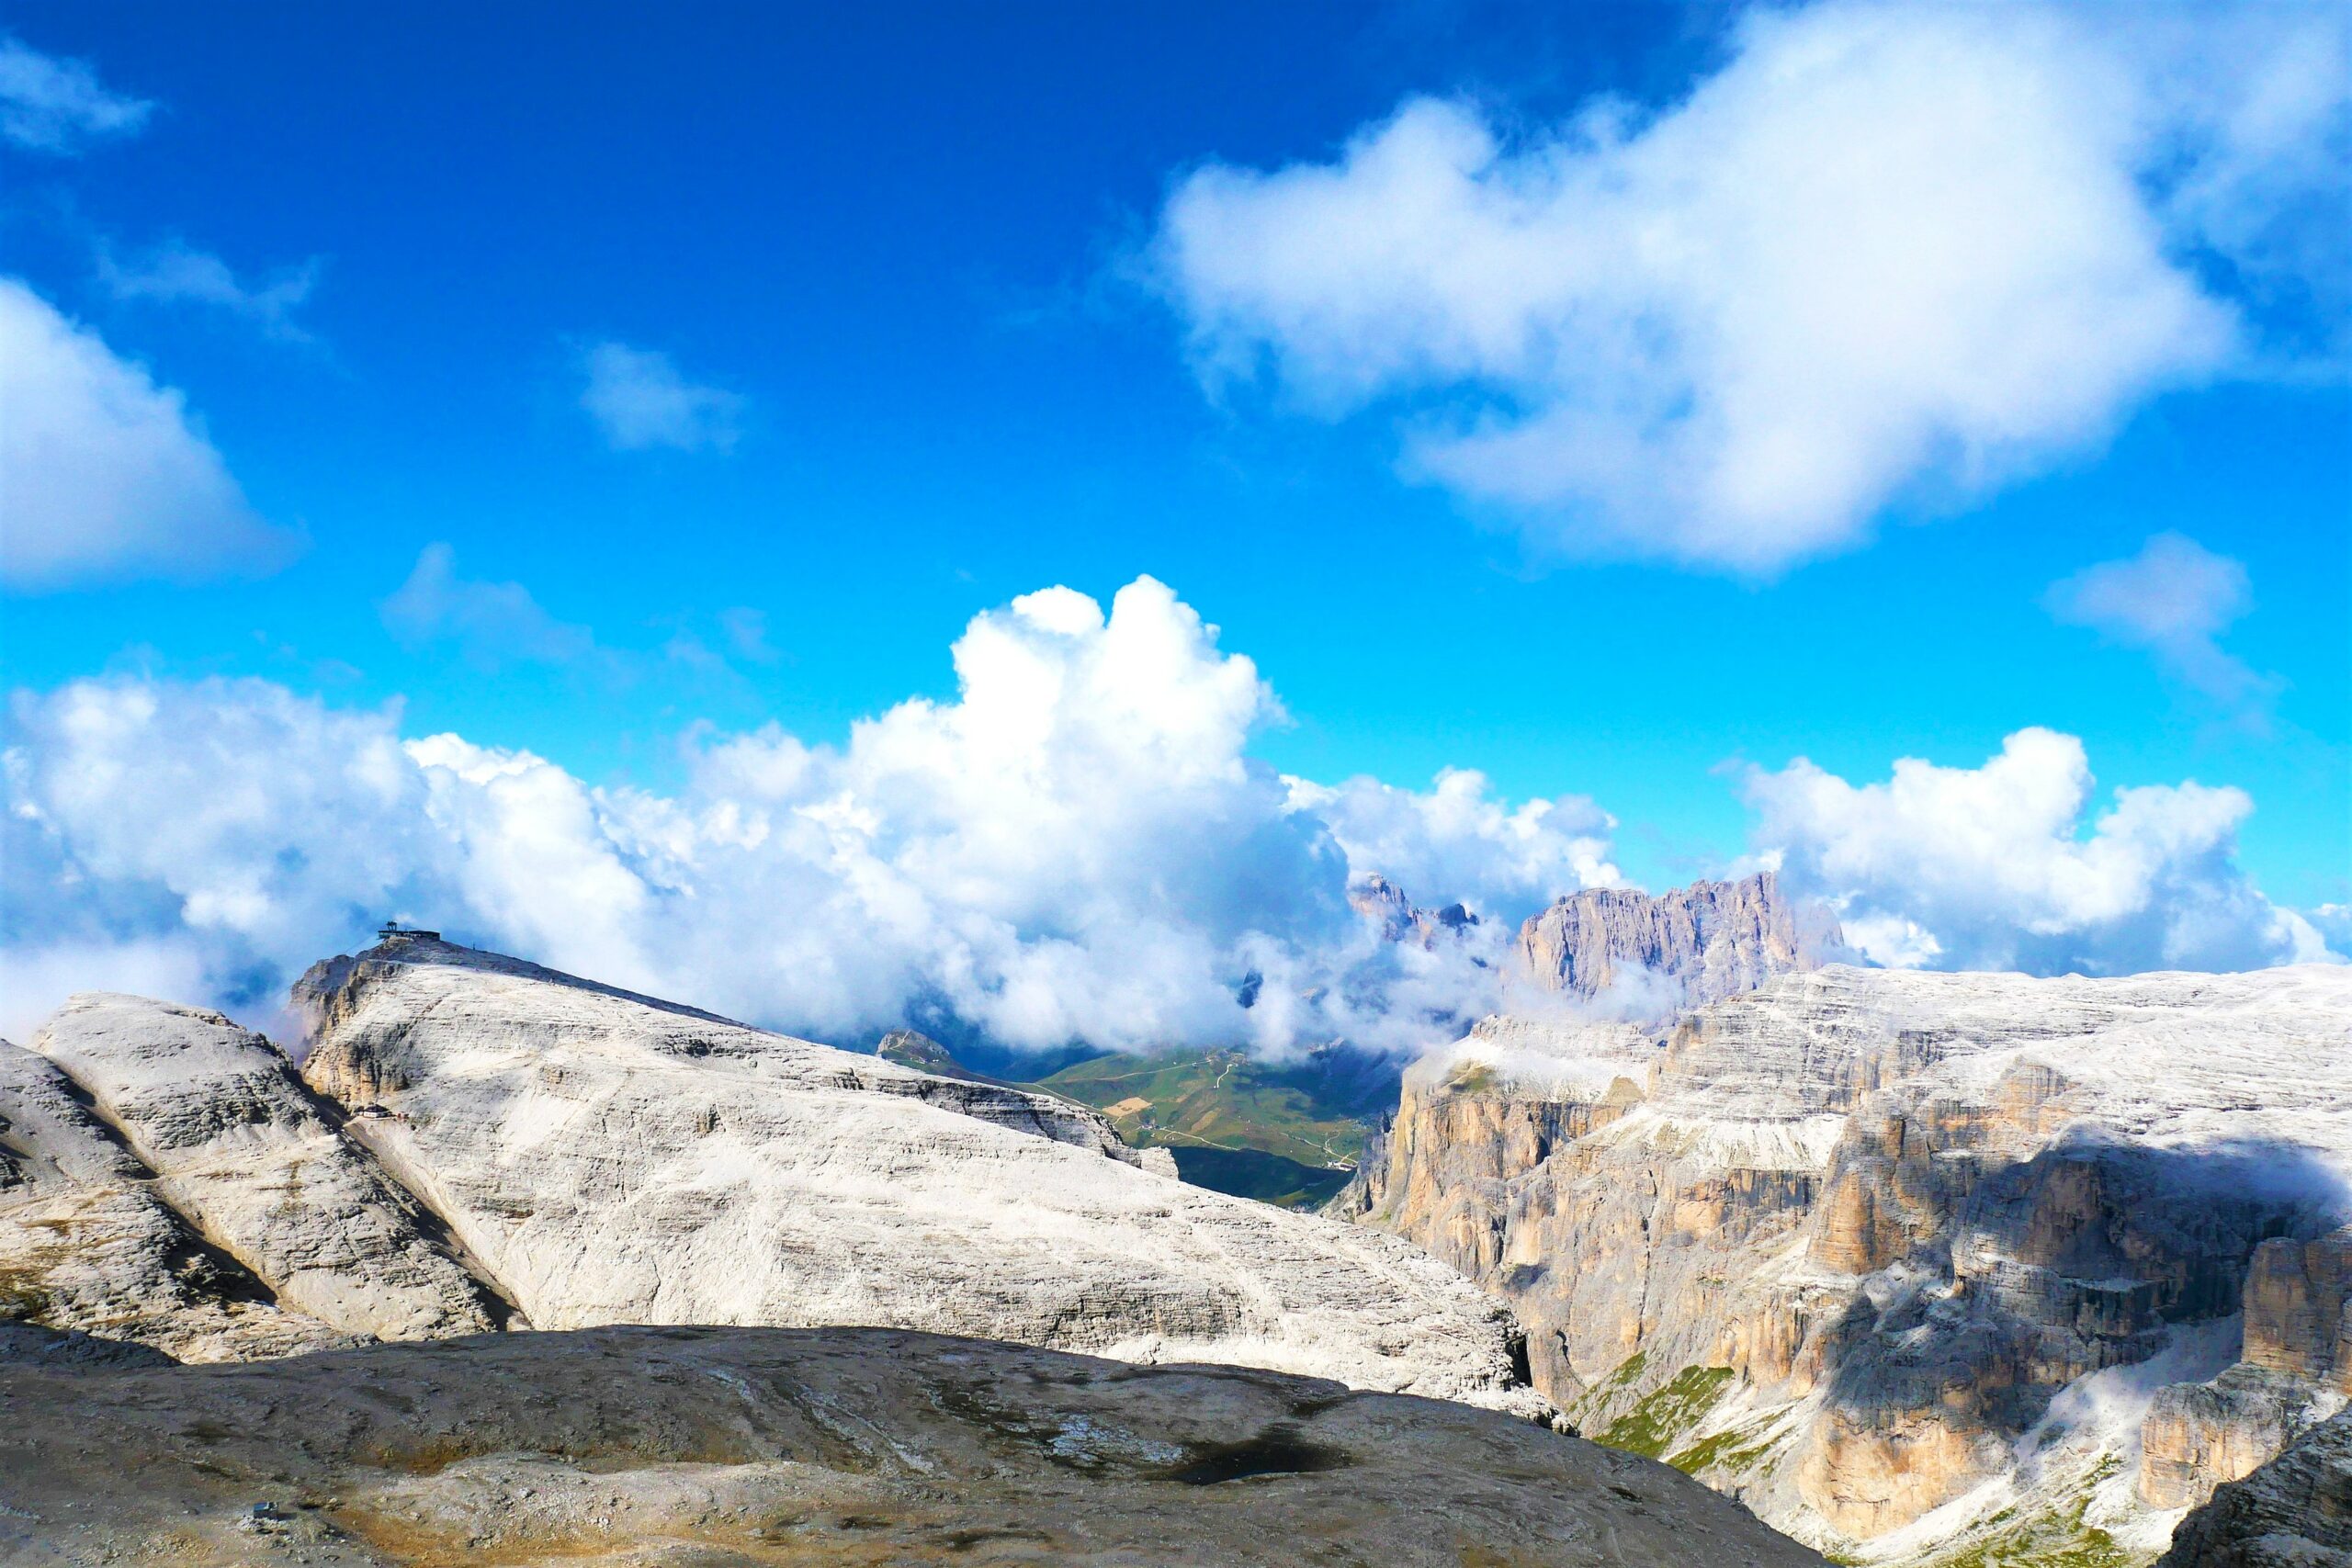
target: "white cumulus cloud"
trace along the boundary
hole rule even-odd
[[[173,240],[130,257],[119,255],[109,247],[100,247],[97,259],[98,281],[116,299],[209,305],[254,324],[269,336],[294,343],[311,343],[311,335],[294,320],[294,313],[308,301],[315,287],[321,265],[316,257],[298,266],[280,269],[259,282],[242,278],[219,256]]]
[[[2123,788],[2086,824],[2094,778],[2079,739],[2030,728],[2007,736],[1999,753],[1973,770],[1902,758],[1887,780],[1856,785],[1802,759],[1777,772],[1749,771],[1743,791],[1756,815],[1755,842],[1775,855],[1792,889],[1827,898],[1839,911],[1848,940],[1876,962],[1896,966],[2114,974],[2169,968],[2232,970],[2327,958],[2326,948],[2309,920],[2265,897],[2235,862],[2235,830],[2253,807],[2244,791],[2193,783]]]
[[[259,519],[176,389],[159,386],[143,367],[117,356],[96,333],[69,321],[19,280],[0,276],[0,579],[12,588],[39,590],[125,577],[200,578],[233,570],[267,570],[289,558],[300,541]]]
[[[586,659],[597,651],[593,635],[586,627],[560,621],[545,609],[524,584],[463,578],[457,573],[453,548],[444,541],[424,546],[409,578],[379,605],[379,616],[389,631],[411,648],[441,641],[452,642],[476,668],[492,671],[510,662],[568,664]]]
[[[1430,1015],[1492,1006],[1498,977],[1469,953],[1389,945],[1345,901],[1350,877],[1383,867],[1409,870],[1425,902],[1462,899],[1509,917],[1605,872],[1607,819],[1586,802],[1500,802],[1475,774],[1450,774],[1427,797],[1360,780],[1329,791],[1280,775],[1248,753],[1251,735],[1282,715],[1260,672],[1165,586],[1146,577],[1103,604],[1063,587],[1026,595],[975,619],[954,647],[956,698],[907,701],[855,726],[844,746],[813,746],[776,728],[694,739],[677,792],[594,788],[545,759],[448,735],[403,738],[397,709],[347,712],[259,682],[85,681],[17,700],[8,762],[6,949],[24,974],[45,986],[86,959],[92,974],[202,975],[199,1000],[258,1006],[303,964],[395,914],[601,977],[831,1037],[945,1017],[1012,1045],[1243,1042],[1272,1052],[1339,1035],[1401,1049],[1427,1043]]]
[[[88,62],[47,55],[13,38],[0,37],[0,137],[20,147],[48,153],[74,153],[87,141],[136,132],[145,122],[154,107],[151,102],[124,96],[104,86]]]
[[[1600,100],[1566,124],[1515,131],[1466,102],[1416,97],[1353,137],[1335,161],[1259,171],[1210,163],[1178,182],[1163,209],[1152,259],[1212,382],[1268,368],[1306,407],[1333,415],[1385,400],[1408,408],[1408,466],[1519,522],[1537,544],[1577,553],[1647,556],[1756,574],[1854,543],[1891,503],[1945,504],[2098,442],[2153,394],[2243,365],[2250,352],[2246,312],[2207,273],[2286,284],[2329,276],[2346,181],[2340,162],[2312,152],[2345,141],[2344,13],[2321,8],[2197,12],[2198,25],[2120,26],[2101,13],[2047,6],[1907,6],[1832,0],[1805,9],[1756,6],[1734,28],[1727,63],[1654,115]]]
[[[686,380],[667,355],[609,341],[591,345],[582,357],[585,383],[579,401],[616,450],[640,450],[657,447],[728,452],[737,444],[745,400],[738,394]]]

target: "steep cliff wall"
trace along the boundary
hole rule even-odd
[[[2000,1529],[2079,1534],[2153,1555],[2177,1510],[2264,1458],[2341,1396],[2344,1201],[2352,1145],[2352,976],[2335,968],[2097,980],[1896,974],[1832,966],[1702,1010],[1668,1033],[1497,1020],[1411,1073],[1380,1165],[1348,1199],[1351,1215],[1417,1240],[1510,1299],[1527,1330],[1535,1379],[1586,1430],[1669,1459],[1740,1495],[1801,1538],[1875,1557],[1923,1562]],[[2167,1385],[2200,1385],[2240,1358],[2251,1369],[2193,1396]]]

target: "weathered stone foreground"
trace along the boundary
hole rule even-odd
[[[2346,1412],[2312,1429],[2283,1453],[2243,1479],[2220,1486],[2211,1500],[2184,1519],[2158,1568],[2352,1568],[2352,1414]]]
[[[888,1331],[662,1328],[513,1335],[393,1345],[235,1365],[70,1371],[0,1367],[0,1560],[20,1568],[122,1560],[207,1565],[565,1565],[695,1568],[880,1563],[1576,1565],[1579,1568],[1792,1568],[1822,1561],[1674,1471],[1491,1412],[1233,1367],[1135,1366],[996,1344]]]

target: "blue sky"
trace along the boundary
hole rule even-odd
[[[1344,190],[1371,178],[1347,153],[1420,100],[1529,160],[1482,190],[1535,179],[1545,139],[1607,102],[1622,139],[1660,122],[1773,43],[1735,7],[1202,6],[209,7],[12,5],[6,30],[143,115],[5,151],[0,269],[185,400],[262,528],[300,538],[157,574],[132,557],[15,588],[5,604],[8,682],[37,697],[79,679],[259,678],[341,712],[402,702],[397,730],[537,752],[589,786],[684,788],[679,737],[699,724],[831,743],[909,695],[956,696],[949,649],[975,616],[1053,584],[1102,600],[1145,573],[1168,584],[1280,694],[1248,749],[1284,773],[1425,790],[1442,768],[1481,769],[1503,800],[1588,795],[1614,817],[1611,863],[1652,887],[1721,870],[1767,844],[1739,769],[1810,761],[1860,786],[1906,756],[1975,770],[2028,726],[2077,737],[2098,782],[2075,837],[2116,787],[2195,783],[2246,792],[2233,863],[2270,900],[2305,912],[2352,897],[2352,423],[2336,335],[2343,255],[2322,248],[2270,274],[2230,240],[2249,210],[2344,216],[2340,186],[2267,197],[2344,122],[2331,103],[2197,241],[2163,240],[2165,275],[2234,321],[2226,351],[2171,319],[2072,412],[1974,411],[1973,430],[2030,428],[2018,452],[1895,459],[1895,480],[1804,509],[1814,542],[1735,558],[1679,521],[1712,503],[1659,485],[1673,468],[1580,468],[1561,492],[1451,468],[1425,433],[1594,409],[1595,391],[1639,380],[1574,333],[1617,296],[1588,289],[1526,349],[1464,360],[1435,339],[1366,348],[1389,296],[1330,308],[1328,280],[1181,249],[1178,196],[1196,190],[1219,235],[1279,241],[1305,210],[1271,171],[1320,170]],[[2052,587],[2174,534],[2218,573],[2203,623],[2140,632]],[[633,430],[582,405],[599,344],[621,350]],[[2138,296],[2069,324],[2102,353],[2165,306]],[[2177,11],[2191,33],[2251,13]]]

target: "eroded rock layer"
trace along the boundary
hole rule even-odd
[[[1814,969],[1843,947],[1836,922],[1825,910],[1801,906],[1781,894],[1776,874],[1767,871],[1735,882],[1701,882],[1656,897],[1628,888],[1589,888],[1564,897],[1522,925],[1518,944],[1526,976],[1539,987],[1590,999],[1606,997],[1622,1010],[1661,1018],[1680,1008],[1710,1002],[1751,989],[1775,975]]]
[[[1591,1432],[1673,1461],[1753,1502],[1769,1519],[1824,1545],[1915,1562],[1966,1542],[2024,1551],[2010,1535],[2154,1555],[2179,1511],[2267,1458],[2344,1396],[2345,1198],[2352,1165],[2352,975],[2338,967],[2102,980],[1889,973],[1831,966],[1699,1010],[1668,1034],[1498,1020],[1411,1075],[1382,1161],[1343,1201],[1348,1213],[1417,1240],[1510,1298],[1526,1325],[1536,1381]]]
[[[70,1374],[0,1367],[0,1560],[28,1568],[110,1561],[349,1568],[462,1563],[473,1568],[965,1563],[1272,1563],[1792,1568],[1822,1561],[1673,1471],[1490,1412],[1234,1367],[1143,1367],[1009,1346],[882,1330],[671,1329],[545,1333],[385,1347],[234,1366]]]

